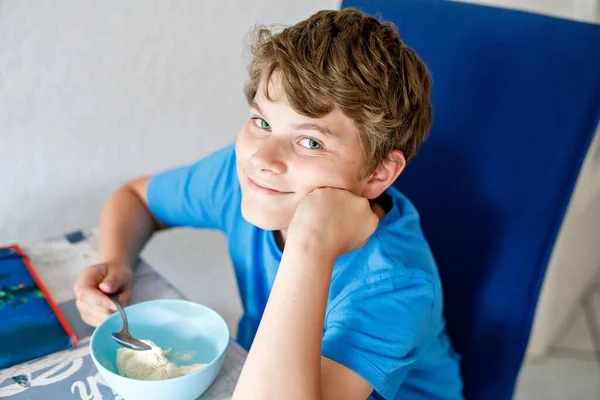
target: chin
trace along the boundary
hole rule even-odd
[[[288,228],[291,219],[285,215],[281,215],[281,213],[275,213],[269,210],[263,209],[256,207],[242,204],[242,215],[247,222],[261,229],[271,231],[284,230]]]

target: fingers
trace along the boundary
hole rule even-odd
[[[366,225],[368,233],[368,236],[371,236],[376,230],[379,225],[380,221],[380,219],[378,215],[373,212],[369,212],[366,217],[367,221]]]
[[[94,307],[100,307],[110,309],[113,307],[109,298],[97,288],[106,276],[108,269],[108,264],[97,264],[84,269],[84,270],[79,277],[74,287],[74,290],[77,300],[88,304]]]
[[[117,310],[116,306],[108,296],[108,295],[97,289],[88,287],[77,293],[76,306],[84,322],[92,326],[97,326],[109,316]],[[127,306],[130,302],[131,291],[130,293],[129,287],[125,287],[124,290],[119,293],[119,300],[123,306]]]
[[[74,290],[76,291],[85,287],[97,287],[100,282],[104,279],[107,273],[108,269],[108,264],[102,263],[85,268],[80,275],[75,285]]]
[[[79,294],[76,294],[76,299],[91,306],[92,307],[115,311],[116,307],[107,295],[101,291],[95,288],[87,287],[79,292]]]
[[[363,227],[364,231],[362,237],[366,238],[360,242],[355,248],[360,248],[366,245],[368,242],[370,238],[376,230],[378,226],[379,221],[377,217],[373,218],[368,218],[368,220],[364,225]]]
[[[89,304],[76,300],[76,306],[81,315],[82,319],[86,324],[96,327],[112,314],[112,312],[105,309],[90,306]]]
[[[99,288],[106,293],[114,293],[119,291],[124,285],[128,284],[131,277],[131,271],[126,267],[119,267],[113,266],[109,268],[103,280],[99,283]]]
[[[74,290],[76,297],[76,306],[84,322],[95,327],[104,320],[117,309],[115,305],[106,293],[99,288],[105,283],[110,283],[111,289],[122,290],[119,295],[121,302],[125,305],[129,303],[130,291],[130,276],[127,272],[131,274],[130,270],[113,266],[106,264],[97,264],[87,268],[82,272],[75,285]]]
[[[131,284],[126,284],[125,286],[121,288],[121,290],[118,295],[120,303],[124,307],[130,304],[131,298]]]
[[[106,294],[95,288],[87,287],[77,292],[76,297],[76,306],[84,322],[92,326],[96,326],[117,310],[115,305]]]

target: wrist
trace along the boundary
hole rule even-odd
[[[100,263],[104,263],[120,269],[126,269],[133,270],[132,264],[124,257],[112,256],[101,256],[99,257]]]
[[[288,231],[288,237],[285,245],[284,252],[291,253],[300,254],[304,257],[313,257],[325,261],[329,261],[332,266],[339,255],[339,252],[333,247],[332,247],[328,241],[323,239],[317,232],[311,232],[307,230],[299,230],[295,231]]]

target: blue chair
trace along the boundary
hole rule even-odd
[[[537,300],[547,265],[577,177],[600,117],[600,26],[511,10],[438,0],[405,0],[399,1],[345,0],[342,7],[353,7],[397,24],[402,40],[417,51],[433,73],[432,99],[435,117],[430,137],[415,160],[398,180],[397,185],[416,205],[422,215],[422,225],[438,262],[445,292],[445,312],[449,332],[455,346],[461,355],[466,399],[511,399],[527,345]]]

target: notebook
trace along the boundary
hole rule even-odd
[[[66,320],[44,286],[30,261],[18,245],[0,247],[0,369],[9,367],[16,364],[72,347],[77,346],[77,340]]]

